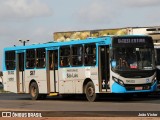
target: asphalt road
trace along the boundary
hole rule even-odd
[[[117,115],[126,116],[134,115],[138,116],[139,113],[154,112],[152,113],[158,112],[158,116],[160,116],[160,97],[159,95],[146,97],[140,97],[134,96],[134,98],[127,100],[122,99],[118,96],[111,96],[99,99],[97,102],[89,102],[86,100],[82,98],[66,99],[64,99],[60,97],[47,97],[47,99],[43,100],[39,100],[35,101],[31,100],[29,95],[25,94],[2,93],[1,93],[0,96],[0,111],[49,111],[46,113],[48,117],[49,116],[53,116],[53,112],[54,110],[54,115],[59,116],[59,115],[68,116],[72,115],[74,116],[78,115],[87,116],[85,115],[94,116],[103,116],[107,115],[104,113],[108,112],[109,116],[113,116]]]

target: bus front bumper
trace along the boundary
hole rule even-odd
[[[114,83],[112,86],[111,92],[114,93],[130,93],[143,92],[153,92],[157,90],[157,80],[156,82],[152,84],[153,85],[149,87],[151,88],[146,90],[141,89],[137,90],[139,89],[136,90],[136,88],[133,90],[125,90],[127,89],[123,86],[115,82]]]

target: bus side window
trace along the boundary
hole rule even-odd
[[[46,57],[45,59],[46,53],[44,48],[38,48],[40,49],[36,49],[36,67],[39,68],[44,68],[46,64],[46,59],[45,61]]]
[[[70,66],[70,46],[63,46],[65,47],[61,47],[60,50],[60,65],[61,67],[65,67]]]
[[[30,50],[26,50],[26,68],[29,69],[36,67],[35,66],[35,50],[33,49],[28,49]]]
[[[5,65],[7,70],[14,70],[15,68],[15,51],[6,51],[5,54]]]
[[[72,60],[72,66],[81,66],[83,62],[82,60],[83,56],[82,58],[83,53],[82,55],[83,51],[83,46],[81,45],[74,45],[76,46],[72,46],[72,58],[71,56]]]
[[[85,65],[88,66],[92,66],[96,65],[96,45],[94,44],[88,44],[86,45],[85,46],[85,52],[84,50],[85,54]]]

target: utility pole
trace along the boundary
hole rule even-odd
[[[19,42],[23,43],[23,46],[25,46],[28,41],[29,43],[29,40],[19,40]]]

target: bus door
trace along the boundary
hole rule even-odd
[[[99,63],[99,78],[100,88],[100,92],[106,92],[107,90],[108,88],[109,90],[109,76],[110,78],[109,74],[110,76],[109,60],[109,46],[99,46],[99,55],[98,57],[99,61],[98,59]]]
[[[17,92],[20,93],[24,93],[25,91],[25,86],[24,88],[25,85],[24,77],[25,78],[24,74],[25,76],[24,71],[24,52],[19,51],[21,52],[19,52],[18,50],[16,57],[17,55],[17,65],[16,69],[17,73]]]
[[[48,83],[47,84],[48,88],[48,92],[58,92],[58,50],[49,50],[48,53],[48,61],[49,65],[48,63],[47,79]]]

